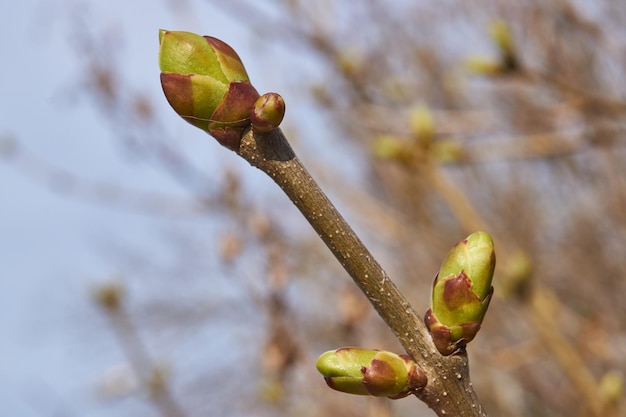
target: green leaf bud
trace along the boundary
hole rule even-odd
[[[282,97],[276,93],[266,93],[257,99],[254,105],[251,115],[250,115],[252,127],[255,132],[264,133],[268,133],[278,127],[282,121],[285,113],[285,103]]]
[[[380,397],[388,397],[394,399],[402,398],[423,388],[427,381],[424,374],[410,357],[385,351],[352,347],[346,347],[326,352],[319,357],[316,364],[318,371],[323,375],[328,386],[338,391],[359,395],[370,395]]]
[[[444,261],[434,281],[432,290],[431,307],[426,313],[425,322],[430,331],[438,350],[444,355],[449,355],[461,349],[475,337],[480,327],[493,293],[493,289],[491,285],[495,264],[495,254],[493,241],[490,235],[484,232],[475,232],[455,245],[450,251]]]
[[[159,64],[161,71],[161,82],[164,93],[172,108],[185,120],[215,137],[221,144],[233,150],[237,150],[241,136],[250,123],[250,113],[259,95],[255,88],[251,85],[244,67],[238,55],[230,46],[218,39],[186,32],[159,30],[160,47],[159,52]]]

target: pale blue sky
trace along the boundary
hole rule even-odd
[[[168,1],[152,1],[27,0],[0,4],[0,53],[2,65],[0,81],[0,139],[2,144],[17,143],[17,154],[0,162],[0,417],[62,416],[71,417],[155,415],[153,409],[138,396],[104,401],[98,390],[108,372],[126,361],[105,319],[92,302],[88,294],[98,284],[119,276],[129,287],[130,298],[146,300],[157,295],[145,277],[155,280],[162,294],[164,284],[175,297],[190,293],[204,294],[219,291],[226,304],[234,296],[235,287],[215,288],[205,279],[183,276],[188,293],[167,282],[174,274],[168,269],[186,259],[165,236],[169,234],[185,239],[203,239],[208,254],[190,268],[197,277],[219,264],[210,245],[221,232],[220,218],[165,218],[83,199],[51,189],[49,172],[40,171],[45,165],[63,170],[86,183],[121,185],[128,189],[179,197],[183,201],[191,197],[190,190],[144,158],[125,154],[116,130],[82,86],[87,60],[76,48],[81,27],[92,36],[108,36],[96,44],[115,50],[116,63],[126,83],[149,97],[161,124],[157,129],[176,139],[175,146],[198,165],[245,169],[244,186],[260,191],[250,198],[272,201],[272,206],[291,207],[281,221],[313,232],[272,182],[233,153],[218,146],[208,135],[183,122],[170,108],[161,92],[157,59],[159,28],[186,30],[219,37],[238,50],[259,93],[278,90],[287,100],[286,127],[299,118],[316,127],[300,132],[299,139],[314,138],[306,146],[330,164],[333,156],[324,154],[324,140],[332,140],[327,123],[320,122],[318,115],[307,114],[306,101],[291,88],[301,79],[303,88],[325,76],[312,58],[264,44],[262,39],[204,0],[189,0],[189,9],[173,9]],[[242,332],[235,327],[226,332],[218,330],[219,322],[195,328],[193,337],[181,337],[176,326],[147,330],[146,341],[156,359],[172,363],[179,386],[185,386],[193,372],[206,364],[212,348],[219,349],[225,361],[224,347],[241,342]],[[228,385],[207,394],[207,401],[236,391]],[[134,257],[150,256],[157,260],[154,272]],[[219,187],[219,175],[200,186]],[[344,163],[333,171],[356,172]],[[244,337],[254,340],[255,334],[247,329]]]
[[[130,248],[153,249],[154,254],[166,253],[168,248],[155,239],[154,230],[162,219],[64,196],[51,190],[19,152],[16,159],[0,161],[0,343],[0,416],[114,416],[153,413],[142,401],[102,402],[97,393],[97,387],[107,370],[124,359],[105,321],[91,303],[88,295],[92,286],[124,271],[114,264],[115,251]],[[2,64],[0,83],[0,138],[15,141],[25,153],[89,181],[119,184],[140,190],[185,196],[184,188],[148,163],[122,159],[111,128],[78,84],[84,79],[80,74],[85,62],[75,51],[76,19],[80,19],[92,34],[119,32],[124,42],[119,56],[126,80],[138,89],[149,93],[165,129],[181,138],[181,146],[207,164],[221,160],[236,167],[239,162],[234,154],[216,147],[208,136],[182,122],[171,110],[161,95],[157,66],[158,28],[184,29],[223,38],[245,56],[251,57],[253,41],[246,30],[206,2],[192,1],[193,11],[173,10],[166,1],[58,1],[27,0],[0,4],[0,53]],[[165,348],[157,354],[175,362],[175,353]],[[190,225],[183,220],[178,225],[182,233]],[[254,74],[254,62],[245,66]]]

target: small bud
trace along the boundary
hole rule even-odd
[[[460,160],[465,156],[462,148],[458,142],[454,140],[450,139],[441,139],[434,142],[431,147],[430,153],[436,162],[443,163],[452,163],[456,162]]]
[[[345,49],[337,52],[335,56],[335,63],[338,68],[345,74],[350,77],[355,77],[364,66],[366,62],[364,58],[363,53],[356,49]]]
[[[388,397],[394,399],[402,398],[423,388],[426,384],[426,377],[413,360],[405,355],[398,355],[390,352],[352,347],[346,347],[326,352],[319,357],[316,364],[318,370],[324,377],[329,387],[338,391],[359,395],[370,395],[380,397]]]
[[[531,292],[533,268],[533,264],[529,254],[520,249],[510,253],[503,268],[500,276],[505,279],[500,279],[500,285],[502,292],[505,296],[512,296],[521,299],[527,299]]]
[[[508,25],[503,21],[499,20],[495,20],[488,27],[489,34],[498,50],[499,55],[498,59],[493,59],[478,57],[470,57],[466,59],[465,66],[469,71],[480,75],[493,76],[501,76],[515,73],[520,70],[521,66],[516,51],[513,39]]]
[[[432,113],[428,107],[424,105],[422,105],[412,110],[410,116],[410,126],[412,134],[416,141],[423,149],[427,149],[432,143],[435,131],[435,127]]]
[[[488,32],[499,49],[501,60],[501,67],[504,72],[509,72],[519,69],[519,64],[516,55],[515,48],[512,35],[511,34],[509,26],[502,20],[495,20],[489,25]]]
[[[372,151],[374,155],[382,159],[389,159],[408,164],[412,163],[414,161],[415,157],[414,153],[409,145],[404,141],[394,136],[386,135],[382,135],[377,137],[372,144]]]
[[[107,310],[114,311],[119,309],[122,303],[123,298],[124,294],[124,287],[120,284],[111,282],[113,283],[106,283],[95,289],[93,293],[94,299],[99,305]]]
[[[470,56],[464,60],[464,66],[467,70],[469,72],[473,74],[487,76],[494,76],[501,75],[503,71],[501,63],[493,59],[479,56]]]
[[[227,44],[213,37],[196,35],[188,32],[159,30],[160,45],[159,54],[162,87],[168,101],[174,110],[188,122],[212,135],[223,145],[232,150],[238,149],[241,136],[250,123],[250,113],[259,95],[255,88],[251,85],[244,67],[237,53]]]
[[[479,330],[494,290],[491,285],[495,264],[495,255],[493,241],[489,234],[482,232],[475,232],[455,245],[448,254],[434,280],[432,291],[431,308],[426,312],[425,322],[430,331],[437,348],[442,355],[449,355],[462,348],[473,339]]]
[[[615,370],[612,370],[603,375],[600,381],[598,391],[602,401],[606,404],[617,404],[620,400],[624,398],[625,384],[623,375]]]
[[[257,99],[255,103],[250,117],[251,119],[252,128],[257,132],[262,133],[268,133],[278,127],[282,121],[285,113],[285,103],[282,97],[276,93],[266,93]]]

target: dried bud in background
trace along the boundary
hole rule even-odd
[[[432,143],[435,133],[435,125],[432,113],[428,107],[424,105],[421,105],[411,110],[409,122],[410,122],[410,129],[416,143],[423,149],[428,149]]]

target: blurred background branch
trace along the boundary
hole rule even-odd
[[[412,304],[426,310],[433,276],[450,245],[478,228],[494,236],[498,253],[494,298],[480,334],[469,348],[473,385],[491,416],[625,416],[624,373],[626,366],[626,283],[623,258],[626,251],[626,155],[625,138],[626,6],[622,1],[532,1],[512,4],[504,1],[390,2],[375,0],[352,4],[324,0],[279,2],[236,0],[228,2],[167,2],[169,16],[203,16],[197,27],[179,27],[229,39],[244,29],[250,52],[242,55],[254,84],[261,90],[279,91],[287,101],[287,115],[282,125],[297,152]],[[77,122],[44,139],[70,156],[76,143],[109,144],[124,163],[124,172],[101,179],[91,169],[103,157],[97,150],[63,163],[28,133],[33,125],[2,129],[3,168],[35,180],[67,199],[87,200],[116,221],[117,227],[102,225],[92,233],[100,236],[92,250],[104,260],[98,274],[69,266],[94,254],[61,253],[69,264],[52,277],[73,275],[84,289],[95,274],[105,278],[122,270],[128,301],[123,305],[147,352],[166,358],[177,378],[166,378],[168,390],[185,415],[412,416],[433,414],[413,398],[395,402],[349,397],[328,390],[312,365],[317,354],[343,344],[402,351],[394,338],[286,200],[210,139],[179,128],[159,89],[157,61],[151,62],[155,83],[144,88],[132,79],[122,45],[135,56],[137,33],[98,26],[86,10],[97,5],[69,3],[62,15],[71,28],[68,42],[77,58],[70,87],[61,86],[62,95],[78,109],[91,109],[105,127],[96,131]],[[82,383],[93,384],[100,370],[119,361],[103,340],[122,340],[80,306],[84,291],[71,292],[65,283],[58,308],[70,310],[72,320],[58,320],[82,331],[79,346],[98,347],[104,359]],[[62,398],[64,404],[114,416],[160,415],[158,408],[142,408],[127,397],[100,396],[91,408],[76,401],[75,392]],[[143,213],[151,213],[144,239],[134,238]],[[236,23],[220,34],[213,18]],[[121,206],[136,217],[114,217]],[[64,233],[83,225],[71,218]],[[157,26],[176,26],[154,22],[154,52]],[[151,181],[133,182],[143,174]],[[33,243],[47,234],[34,233]],[[134,22],[147,19],[143,10]],[[201,12],[210,5],[213,15]]]

